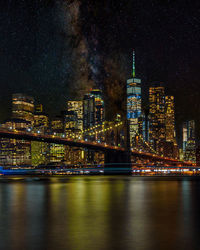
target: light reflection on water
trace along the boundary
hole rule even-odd
[[[0,181],[0,249],[59,249],[86,250],[129,249],[199,249],[200,217],[200,179],[187,177],[142,177],[114,176],[94,176],[82,177],[51,178],[44,180],[33,181],[29,179],[19,180],[15,178]]]

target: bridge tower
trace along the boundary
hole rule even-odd
[[[124,135],[124,151],[120,151],[116,150],[116,151],[111,150],[106,151],[105,156],[105,174],[131,174],[131,159],[130,142],[129,127],[129,123],[127,119],[126,119],[124,123],[124,129],[123,127]]]

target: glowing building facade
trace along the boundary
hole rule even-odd
[[[101,90],[97,89],[93,89],[90,93],[90,95],[93,99],[94,97],[94,117],[95,125],[96,125],[103,124],[101,123],[105,120],[104,103],[104,102]]]
[[[83,101],[77,101],[69,100],[71,101],[67,101],[67,111],[71,111],[75,112],[77,116],[77,120],[78,124],[77,125],[77,129],[82,130],[83,130]]]
[[[34,116],[34,99],[31,97],[24,94],[13,94],[12,97],[12,118],[17,119],[24,119],[22,120],[33,122]]]
[[[65,135],[67,138],[82,139],[82,130],[79,129],[79,124],[80,126],[79,120],[77,116],[77,112],[73,111],[65,111],[63,112],[62,112],[64,124],[64,131]]]
[[[49,155],[49,147],[47,143],[35,141],[31,141],[31,162],[33,166],[37,166],[41,164],[46,164],[48,163]],[[40,134],[44,134],[48,133],[49,125],[48,116],[44,113],[43,112],[43,108],[42,104],[40,104],[35,106],[34,120],[33,127],[33,131],[36,133]]]
[[[30,141],[11,139],[1,138],[0,143],[0,164],[3,165],[17,166],[18,165],[30,165],[31,163],[31,143]],[[2,128],[9,130],[25,131],[26,132],[27,131],[27,127],[30,127],[31,122],[20,119],[10,119],[12,120],[7,120],[3,125],[2,123]]]
[[[51,163],[55,163],[55,164],[59,163],[64,160],[64,145],[51,143],[50,145],[49,154],[49,162]],[[61,116],[56,116],[51,122],[51,133],[56,136],[62,137],[64,134],[64,126],[63,117]]]
[[[135,54],[133,51],[133,78],[127,80],[127,118],[129,123],[130,137],[130,146],[132,147],[135,143],[135,138],[136,136],[139,132],[139,120],[141,116],[142,112],[141,107],[141,80],[137,78],[135,78]]]
[[[94,97],[92,96],[89,95],[91,94],[86,94],[85,96],[84,94],[83,105],[83,128],[84,130],[89,128],[93,126],[94,126],[95,122],[95,118],[94,114],[95,110],[95,106]]]
[[[102,124],[105,119],[104,108],[104,101],[102,96],[102,92],[98,89],[93,89],[90,93],[85,95],[83,101],[83,128],[86,129],[96,125]]]
[[[182,131],[183,133],[183,148],[184,160],[189,161],[195,162],[196,160],[196,148],[195,131],[195,122],[194,120],[190,120],[183,123]]]
[[[44,113],[43,112],[43,107],[41,103],[40,105],[36,105],[35,110],[34,117],[33,128],[34,132],[43,133],[43,134],[48,131],[49,122],[48,120],[48,116]]]
[[[175,120],[174,103],[174,96],[165,96],[165,117],[166,135],[166,141],[173,142],[175,139]]]
[[[164,141],[166,138],[165,119],[165,102],[164,87],[160,86],[156,87],[150,87],[149,90],[149,111],[150,117],[149,134],[149,138],[150,142],[156,151],[158,148],[158,144],[160,141]]]
[[[195,140],[195,121],[193,120],[189,121],[187,121],[183,123],[182,130],[183,146],[183,151],[187,150],[186,149],[187,143],[189,139],[191,139]]]

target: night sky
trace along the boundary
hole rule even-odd
[[[103,90],[106,102],[107,112],[107,118],[112,119],[115,112],[123,113],[123,109],[126,79],[131,77],[132,50],[135,49],[136,55],[136,76],[142,78],[144,105],[147,104],[148,87],[155,82],[162,82],[166,89],[166,94],[171,94],[175,96],[177,125],[188,119],[195,119],[199,124],[200,110],[200,7],[199,1],[169,0],[157,1],[147,0],[112,0],[87,1],[69,0],[62,1],[50,0],[26,1],[9,0],[0,2],[0,82],[1,86],[0,97],[0,121],[9,117],[10,102],[12,93],[21,92],[31,95],[45,106],[45,110],[52,115],[57,114],[65,107],[65,101],[70,98],[79,98],[87,91],[94,86],[98,86]]]

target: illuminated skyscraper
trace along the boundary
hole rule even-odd
[[[83,104],[83,128],[84,130],[89,128],[95,125],[95,116],[94,114],[95,110],[95,106],[94,97],[89,94],[85,94],[87,95],[84,95]]]
[[[71,101],[67,101],[67,111],[72,111],[76,112],[77,116],[78,126],[77,128],[80,130],[83,130],[83,101],[77,101],[69,100]]]
[[[64,160],[64,145],[51,143],[50,146],[50,152],[49,157],[50,155],[49,161],[52,163],[59,163]],[[64,135],[64,126],[63,117],[61,116],[56,116],[51,122],[51,133],[56,136],[58,136],[60,137]]]
[[[173,142],[175,138],[175,120],[174,103],[174,96],[165,96],[165,118],[166,134],[166,141],[170,141]]]
[[[31,159],[30,155],[31,151],[31,143],[30,141],[11,139],[1,138],[0,141],[0,164],[5,165],[20,165],[31,164]],[[31,122],[20,119],[10,119],[12,120],[7,120],[3,125],[2,123],[2,128],[4,128],[8,130],[14,130],[26,132],[28,127],[30,127]]]
[[[47,143],[35,141],[31,141],[31,162],[33,166],[37,166],[40,164],[46,164],[48,163],[49,153],[49,146]],[[48,132],[49,127],[48,116],[44,113],[43,112],[43,108],[42,104],[40,104],[35,106],[34,121],[33,126],[33,130],[35,133],[44,134]]]
[[[195,121],[193,120],[189,121],[187,121],[183,123],[183,148],[184,160],[188,161],[192,161],[195,162],[196,160],[196,150],[195,133]]]
[[[135,54],[133,51],[133,70],[132,74],[133,78],[127,80],[127,118],[129,123],[130,135],[130,145],[133,146],[134,144],[136,134],[140,133],[139,132],[139,119],[141,116],[141,79],[135,78]]]
[[[104,101],[102,96],[102,92],[98,89],[93,89],[90,93],[85,95],[83,101],[83,125],[84,129],[86,129],[95,125],[103,124],[101,123],[105,120],[104,115]]]
[[[22,120],[33,122],[34,116],[33,118],[34,108],[34,99],[31,97],[24,94],[13,94],[12,97],[12,118],[20,119],[24,119]]]
[[[78,127],[80,124],[77,116],[77,112],[73,111],[63,111],[62,113],[64,124],[64,131],[65,135],[67,138],[82,139],[82,129],[81,131]]]
[[[48,121],[48,116],[44,113],[43,112],[43,107],[41,103],[40,105],[36,105],[34,116],[33,130],[36,132],[43,133],[47,132],[49,124]]]
[[[183,151],[187,150],[186,149],[187,143],[189,139],[194,139],[195,141],[195,121],[193,120],[189,121],[187,121],[183,123],[182,131],[183,145]]]
[[[94,115],[95,125],[96,125],[103,124],[101,123],[105,120],[104,103],[104,102],[101,90],[97,89],[93,89],[90,93],[90,96],[94,98]]]
[[[166,136],[165,121],[165,102],[164,87],[160,86],[158,87],[150,87],[149,90],[149,112],[150,116],[149,139],[155,150],[157,150],[157,146],[159,142],[165,140]]]
[[[143,141],[144,139],[147,143],[149,140],[149,120],[150,122],[148,110],[144,110],[142,113],[142,114],[139,120],[139,134],[142,135]]]

